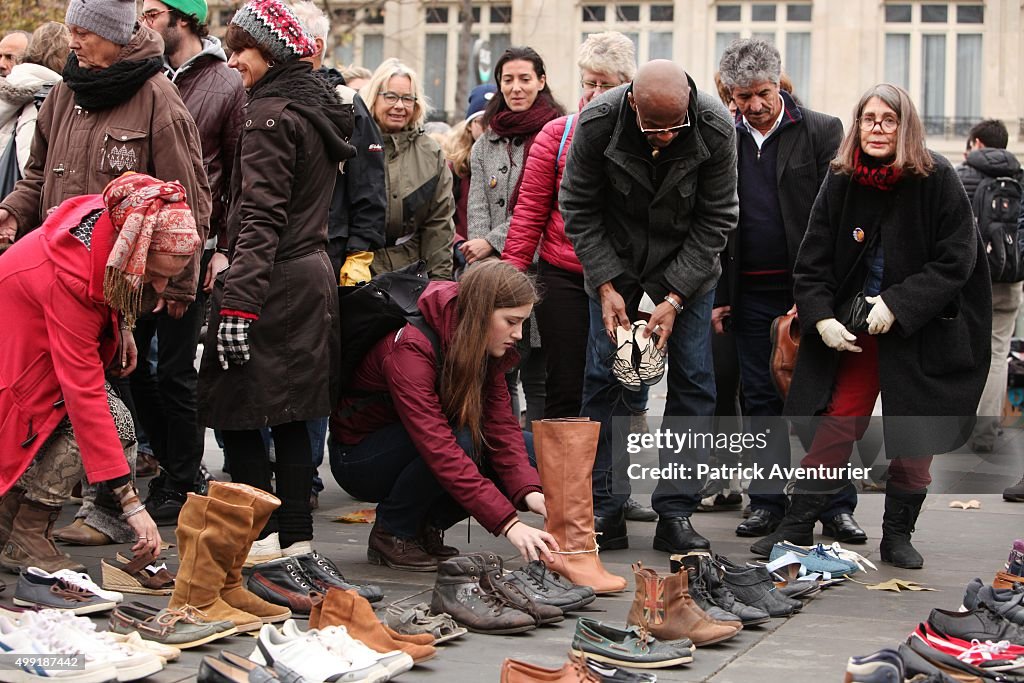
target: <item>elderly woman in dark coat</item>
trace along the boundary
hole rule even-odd
[[[863,432],[880,391],[886,420],[884,432],[890,462],[880,551],[882,560],[903,568],[921,568],[923,560],[910,541],[930,481],[930,456],[959,448],[971,434],[974,413],[984,386],[990,357],[991,297],[987,264],[965,192],[950,162],[924,148],[924,128],[906,91],[885,83],[866,91],[855,109],[854,118],[815,204],[794,268],[794,293],[804,333],[786,409],[787,416],[821,416],[812,445],[801,464],[805,467],[845,468],[854,442]],[[775,533],[752,545],[752,552],[767,555],[775,542],[785,539],[803,545],[811,544],[814,520],[843,479],[799,481],[789,511]],[[839,321],[854,296],[862,290],[869,307],[863,332]]]
[[[200,372],[199,409],[206,425],[222,430],[226,457],[230,461],[233,480],[271,491],[271,468],[259,429],[270,426],[276,449],[276,495],[282,502],[256,542],[265,559],[311,552],[312,520],[309,504],[312,475],[310,443],[304,421],[329,415],[333,405],[328,378],[338,355],[336,282],[326,251],[328,213],[338,163],[355,153],[347,141],[353,126],[352,105],[343,105],[325,83],[311,74],[311,65],[299,59],[314,53],[315,45],[288,8],[276,0],[256,0],[238,10],[227,32],[226,43],[233,53],[228,65],[239,71],[249,95],[233,169],[227,221],[229,267],[218,276],[214,290],[211,318]]]

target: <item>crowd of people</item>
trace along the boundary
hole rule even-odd
[[[469,515],[531,560],[593,551],[571,540],[598,532],[602,549],[628,548],[627,519],[658,519],[653,548],[673,554],[712,548],[690,521],[710,491],[699,482],[660,481],[649,508],[634,502],[614,440],[618,418],[642,425],[650,382],[625,387],[614,366],[624,349],[655,348],[667,358],[666,419],[742,415],[744,432],[772,434],[758,458],[790,464],[790,429],[770,429],[787,417],[807,447],[802,466],[845,466],[881,395],[887,458],[881,559],[901,567],[923,566],[910,538],[927,493],[931,458],[969,442],[981,453],[994,448],[1006,385],[1006,356],[1021,297],[1021,281],[993,283],[970,197],[985,176],[1021,176],[1000,121],[984,121],[971,130],[960,168],[927,148],[921,117],[906,91],[885,82],[865,89],[848,121],[806,108],[786,82],[778,50],[760,39],[736,40],[720,56],[717,89],[704,89],[681,66],[665,59],[637,65],[632,41],[616,31],[590,35],[578,54],[579,95],[573,114],[555,98],[542,55],[526,45],[509,47],[495,62],[491,81],[472,90],[463,121],[439,135],[424,129],[432,110],[416,71],[395,58],[373,70],[323,64],[330,19],[310,0],[251,0],[236,12],[222,41],[208,33],[205,0],[126,0],[72,0],[65,18],[0,40],[0,316],[9,322],[1,373],[0,566],[80,567],[53,544],[53,521],[84,472],[86,505],[62,540],[83,545],[133,541],[136,553],[160,554],[160,527],[174,525],[200,483],[205,429],[215,429],[232,480],[276,495],[281,502],[250,541],[253,562],[309,555],[326,442],[333,477],[355,498],[378,504],[367,557],[392,568],[427,572],[459,551],[443,543],[443,531]],[[765,556],[779,539],[809,545],[816,521],[836,540],[863,544],[869,535],[856,523],[857,481],[752,482],[749,515],[735,530]],[[417,294],[421,324],[410,323],[375,343],[344,388],[336,377],[341,351],[338,290],[420,264],[429,279]],[[566,420],[593,439],[581,482],[553,478],[553,437],[535,445],[532,422]],[[772,321],[795,310],[803,333],[789,395],[780,394],[771,373]],[[132,474],[143,434],[161,468],[142,501]],[[546,530],[519,519],[519,510],[547,517]],[[1007,500],[1024,500],[1024,481],[1006,490]],[[701,447],[691,457],[709,463],[713,448]]]

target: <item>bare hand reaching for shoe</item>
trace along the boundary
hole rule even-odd
[[[508,540],[520,553],[524,561],[529,562],[541,559],[547,562],[553,562],[555,559],[550,550],[559,551],[559,545],[553,536],[545,531],[534,528],[515,518],[504,532]]]
[[[136,534],[138,540],[132,547],[132,551],[138,555],[150,553],[155,557],[159,555],[161,548],[161,540],[157,525],[145,509],[128,517],[126,521]]]

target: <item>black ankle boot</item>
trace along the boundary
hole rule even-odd
[[[880,545],[880,556],[882,561],[901,568],[918,569],[923,567],[923,558],[911,543],[911,536],[927,493],[908,493],[896,491],[890,488],[885,495],[885,504],[882,527],[883,533]]]
[[[753,554],[765,557],[769,556],[772,548],[777,542],[788,541],[797,545],[807,546],[813,544],[813,533],[815,525],[821,513],[832,500],[834,494],[828,493],[823,494],[798,492],[791,495],[787,512],[774,531],[753,544],[749,549]]]

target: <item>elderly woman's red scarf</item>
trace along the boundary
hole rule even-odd
[[[902,176],[902,170],[889,163],[881,163],[873,157],[864,154],[859,147],[855,150],[855,164],[851,177],[858,184],[888,192],[898,183]]]

